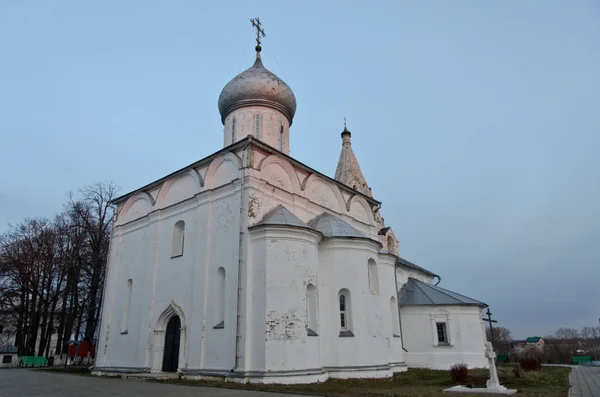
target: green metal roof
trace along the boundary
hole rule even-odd
[[[526,339],[526,343],[539,343],[542,338],[538,336],[533,336],[535,337],[529,337]]]

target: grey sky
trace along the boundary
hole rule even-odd
[[[341,145],[342,118],[347,116],[354,149],[376,199],[383,201],[383,215],[400,240],[401,255],[442,275],[442,286],[489,303],[496,318],[518,337],[550,334],[559,326],[597,325],[600,314],[600,157],[600,3],[593,1],[473,1],[305,2],[89,1],[11,1],[0,2],[0,231],[28,216],[51,216],[60,210],[67,192],[98,180],[115,180],[126,193],[222,148],[222,127],[217,109],[219,91],[232,77],[252,64],[254,41],[249,19],[258,15],[266,28],[263,56],[265,66],[285,80],[297,94],[298,110],[292,128],[291,153],[299,160],[333,177]]]

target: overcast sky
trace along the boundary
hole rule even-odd
[[[221,89],[233,76],[252,65],[254,37],[249,18],[260,16],[267,34],[263,44],[263,64],[291,85],[299,104],[291,134],[291,156],[333,177],[341,146],[342,117],[347,117],[355,151],[375,198],[383,202],[382,214],[399,239],[401,256],[442,275],[441,286],[488,303],[499,324],[511,329],[515,337],[550,334],[559,326],[578,327],[599,324],[600,306],[600,4],[596,1],[363,1],[270,1],[42,1],[6,0],[0,3],[0,233],[26,217],[51,216],[60,210],[68,192],[95,181],[113,180],[127,193],[222,148],[222,126],[216,103]]]

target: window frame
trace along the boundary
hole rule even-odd
[[[439,308],[434,312],[430,313],[433,347],[452,347],[452,340],[450,315],[449,311]],[[446,338],[446,342],[439,342],[438,334],[437,325],[439,323],[445,324]]]
[[[436,324],[436,335],[438,343],[438,345],[449,345],[447,322],[443,322],[437,321]],[[439,337],[442,336],[443,338]]]
[[[262,118],[259,112],[258,114],[255,114],[255,137],[260,140],[261,138],[261,131]]]
[[[351,303],[351,298],[349,290],[344,288],[339,291],[338,294],[337,304],[338,308],[338,317],[339,337],[353,337],[352,326]]]
[[[213,329],[225,329],[224,325],[226,310],[226,304],[227,296],[226,298],[227,273],[224,267],[220,266],[217,270],[217,279],[215,284],[215,288],[217,289],[215,296],[217,303],[214,314],[214,325]]]
[[[236,119],[234,116],[232,119],[231,137],[231,142],[232,144],[235,143],[236,137]]]
[[[315,284],[308,282],[306,289],[306,330],[308,336],[318,336],[318,297],[317,290]]]
[[[122,318],[121,322],[120,331],[121,334],[128,334],[128,327],[130,315],[132,297],[133,283],[133,278],[128,278],[126,288],[127,300],[125,305],[123,308]]]
[[[283,152],[283,141],[284,131],[283,120],[280,120],[280,151]]]
[[[179,219],[173,226],[172,244],[171,259],[176,258],[183,256],[184,251],[185,237],[185,221]]]

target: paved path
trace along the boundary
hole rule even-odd
[[[136,380],[125,380],[118,378],[102,378],[36,371],[24,369],[0,369],[0,396],[55,397],[74,397],[78,396],[89,397],[183,397],[240,397],[244,396],[253,397],[290,397],[290,394],[285,394],[216,388],[211,388],[177,385],[172,385]]]
[[[580,365],[578,366],[574,366],[571,375],[572,397],[600,397],[600,367],[584,366]]]

